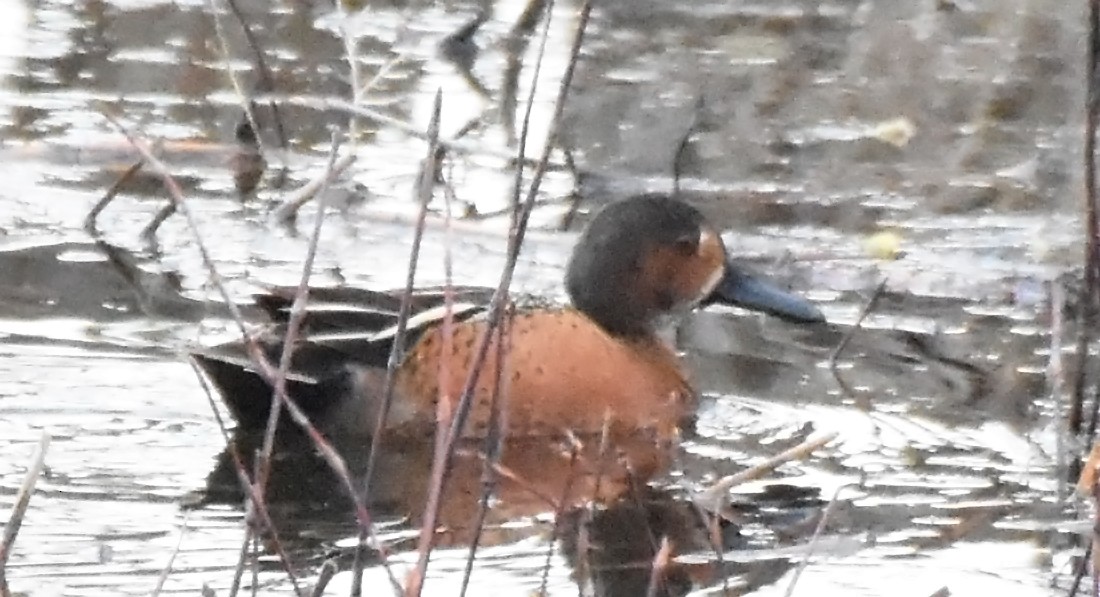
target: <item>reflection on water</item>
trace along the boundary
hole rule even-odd
[[[473,592],[537,591],[546,561],[550,593],[575,595],[577,575],[601,594],[640,594],[661,535],[672,535],[679,555],[663,588],[673,595],[699,586],[760,593],[783,591],[829,496],[845,485],[823,530],[822,553],[799,582],[837,594],[881,594],[904,571],[914,593],[979,588],[1004,594],[1045,595],[1051,577],[1064,584],[1069,540],[1050,529],[1065,519],[1055,475],[1055,434],[1044,369],[1049,344],[1046,284],[1077,261],[1077,175],[1082,15],[1053,0],[914,3],[820,2],[679,4],[633,0],[598,4],[561,135],[576,161],[582,214],[615,197],[645,189],[668,190],[675,143],[694,122],[683,164],[685,197],[728,228],[730,249],[818,300],[837,329],[811,331],[726,310],[700,312],[677,336],[705,397],[693,432],[674,453],[668,488],[635,488],[620,507],[572,511],[560,518],[556,543],[544,498],[571,468],[556,444],[515,449],[508,466],[547,487],[505,486],[473,576]],[[533,47],[517,43],[525,3],[453,1],[427,7],[399,2],[375,3],[344,21],[326,2],[241,3],[272,65],[289,148],[278,152],[268,107],[258,110],[269,167],[254,194],[234,189],[233,147],[241,107],[228,82],[206,3],[23,3],[11,1],[3,47],[0,273],[0,510],[7,510],[40,430],[55,437],[8,570],[13,590],[39,594],[148,594],[187,526],[165,590],[228,589],[244,531],[235,480],[227,476],[223,439],[181,349],[226,328],[192,238],[179,217],[169,219],[150,248],[136,236],[165,198],[155,180],[132,181],[98,219],[104,242],[94,243],[82,232],[83,217],[133,156],[98,112],[104,103],[145,135],[165,140],[165,157],[181,182],[220,271],[242,302],[255,283],[295,283],[307,240],[296,229],[269,225],[266,214],[283,195],[279,170],[291,189],[319,174],[333,125],[346,127],[347,114],[317,107],[319,100],[350,98],[341,28],[355,34],[370,106],[422,129],[436,88],[444,89],[444,134],[468,130],[444,169],[468,217],[452,237],[457,281],[493,285],[503,262],[503,209],[509,203],[513,99],[527,96]],[[423,142],[399,128],[363,122],[349,194],[370,191],[327,220],[314,281],[391,288],[404,282],[411,187],[420,168]],[[326,468],[302,447],[276,464],[295,481],[273,484],[273,506],[292,559],[307,575],[329,556],[345,567],[354,522]],[[725,557],[719,562],[686,491],[828,430],[841,434],[829,448],[736,490],[719,538]],[[556,232],[574,180],[557,166],[551,172],[517,278],[518,288],[555,299],[572,232]],[[376,497],[399,575],[412,564],[407,532],[423,501],[425,454],[406,449],[383,460],[390,484]],[[427,589],[451,596],[465,566],[462,540],[481,492],[477,457],[468,455],[445,514],[455,547],[437,552]],[[544,132],[576,5],[555,6],[549,57],[536,98],[534,147]],[[888,290],[836,366],[848,390],[842,390],[825,363],[872,288],[885,276]],[[421,260],[423,284],[443,281],[444,234],[433,226]],[[904,258],[880,263],[866,253],[864,238],[882,230],[898,235]],[[253,86],[244,38],[226,14],[233,69]],[[265,592],[287,594],[287,576],[265,555],[259,579]],[[370,566],[369,583],[387,586],[382,567]],[[907,121],[913,136],[889,132]]]

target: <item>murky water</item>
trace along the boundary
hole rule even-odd
[[[1054,530],[1074,518],[1056,484],[1056,423],[1044,373],[1050,345],[1046,284],[1077,263],[1084,4],[1036,0],[949,2],[663,2],[630,0],[597,3],[561,134],[577,161],[582,212],[640,189],[669,189],[676,143],[694,123],[683,165],[685,196],[730,230],[729,246],[819,302],[837,329],[812,331],[724,310],[700,312],[679,331],[704,399],[695,436],[684,444],[672,484],[689,488],[779,452],[818,432],[839,432],[838,440],[808,459],[736,490],[739,523],[724,565],[685,538],[682,586],[775,594],[787,588],[805,544],[826,501],[842,486],[817,559],[801,577],[801,591],[874,595],[891,590],[927,596],[938,589],[1041,596],[1070,582],[1068,535]],[[137,235],[165,198],[155,179],[133,181],[99,219],[99,244],[82,231],[82,218],[134,156],[100,112],[107,110],[144,135],[166,141],[166,153],[220,272],[242,300],[254,284],[296,282],[315,208],[307,205],[296,230],[270,222],[281,167],[291,189],[321,172],[332,126],[347,126],[347,116],[324,102],[350,98],[341,27],[358,39],[361,77],[375,80],[365,103],[423,129],[437,88],[444,92],[443,135],[478,121],[446,166],[464,217],[448,244],[439,226],[431,229],[421,261],[423,284],[442,282],[445,247],[454,251],[457,282],[494,285],[502,264],[510,179],[506,96],[526,97],[535,45],[513,57],[506,37],[525,7],[519,2],[374,3],[346,18],[323,2],[241,3],[271,65],[290,148],[278,153],[268,110],[261,109],[270,168],[254,194],[240,198],[228,165],[239,112],[207,2],[0,2],[0,124],[3,128],[0,211],[0,511],[7,512],[41,431],[53,435],[45,475],[31,504],[7,572],[13,590],[33,595],[147,594],[180,542],[165,591],[227,590],[243,539],[243,514],[237,505],[202,502],[222,489],[215,474],[224,440],[182,350],[227,330],[190,231],[178,215],[164,224],[152,249]],[[399,128],[364,122],[352,179],[326,222],[314,281],[385,288],[403,283],[414,209],[410,197],[425,145]],[[549,525],[536,520],[497,531],[474,567],[472,594],[538,591],[547,562],[550,593],[572,596],[575,544],[547,558]],[[573,232],[559,230],[575,181],[559,166],[549,174],[515,287],[555,298]],[[306,578],[353,533],[349,514],[314,496],[278,507],[292,557]],[[544,136],[577,5],[556,5],[533,118],[532,148]],[[827,369],[828,356],[875,286],[885,277],[888,289],[838,364],[845,392]],[[456,595],[466,550],[441,549],[432,569],[428,593]],[[243,36],[224,13],[233,69],[247,86],[254,81]],[[257,578],[266,592],[287,595],[290,585],[269,554]],[[638,594],[630,578],[603,575],[595,586],[607,594]],[[491,11],[470,44],[448,37],[481,10]],[[415,558],[396,525],[393,561],[399,572]],[[368,569],[370,587],[387,590],[383,568]],[[882,261],[898,241],[903,258]],[[602,520],[614,537],[627,527]],[[329,590],[342,595],[346,573]]]

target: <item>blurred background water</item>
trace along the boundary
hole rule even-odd
[[[848,483],[828,531],[858,545],[810,566],[801,585],[826,594],[930,594],[939,588],[1039,596],[1068,583],[1071,545],[1059,526],[1075,517],[1058,494],[1055,413],[1044,376],[1050,339],[1049,284],[1079,264],[1085,4],[1041,0],[765,2],[613,0],[596,3],[559,138],[577,164],[574,177],[557,149],[521,260],[516,289],[562,299],[560,279],[575,230],[600,204],[642,190],[669,190],[676,144],[694,126],[683,159],[683,194],[727,230],[730,248],[818,302],[832,322],[849,326],[880,279],[888,289],[839,366],[851,392],[843,391],[824,365],[839,336],[812,336],[788,325],[730,311],[701,312],[680,329],[680,340],[705,396],[696,436],[684,445],[675,479],[687,485],[735,471],[821,430],[841,432],[830,448],[737,492],[759,506],[740,531],[749,548],[777,549],[806,534],[787,529],[820,515],[821,500],[796,508],[767,496],[799,488],[825,499]],[[235,20],[218,4],[233,54],[223,58],[209,4],[197,1],[2,1],[0,48],[0,355],[0,510],[7,512],[41,431],[55,438],[8,569],[13,590],[32,595],[144,594],[151,590],[187,524],[166,592],[228,587],[243,535],[241,509],[233,504],[181,507],[203,493],[224,442],[183,351],[227,329],[191,234],[180,216],[167,220],[151,248],[137,234],[166,199],[155,178],[132,181],[99,219],[99,243],[82,230],[83,217],[135,155],[100,112],[107,110],[163,146],[220,272],[241,301],[256,284],[296,282],[315,206],[304,207],[297,227],[273,224],[268,214],[285,192],[322,172],[332,127],[347,128],[349,116],[325,102],[351,98],[343,32],[357,42],[360,77],[374,82],[363,103],[423,130],[436,89],[443,90],[443,136],[463,130],[472,150],[450,152],[446,168],[462,216],[450,243],[460,284],[494,284],[502,266],[513,173],[509,146],[530,80],[537,39],[523,47],[510,34],[529,6],[515,1],[374,2],[349,13],[322,1],[239,2],[271,67],[288,145],[278,152],[270,112],[261,107],[268,170],[252,193],[238,193],[230,166],[241,108],[225,69],[254,85],[251,56]],[[426,145],[400,127],[362,121],[356,157],[326,222],[314,280],[383,288],[403,283],[415,208],[411,192]],[[548,542],[546,526],[536,524],[507,535],[481,555],[473,576],[475,593],[537,590]],[[348,516],[288,509],[286,539],[305,577],[354,529]],[[529,147],[541,147],[566,59],[577,4],[554,5]],[[771,594],[787,586],[790,556],[762,552],[758,562],[724,574],[741,591]],[[454,595],[465,551],[442,551],[431,572],[430,591]],[[430,229],[418,282],[443,281],[444,233]],[[575,595],[567,561],[551,559],[550,593]],[[258,579],[263,591],[284,594],[287,580],[269,556]],[[562,226],[576,198],[580,217]],[[721,587],[714,578],[695,580],[695,587]]]

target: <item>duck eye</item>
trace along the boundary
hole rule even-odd
[[[699,233],[693,233],[689,234],[686,234],[676,239],[674,245],[677,251],[685,255],[693,255],[698,252],[701,236]]]

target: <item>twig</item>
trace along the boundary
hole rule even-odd
[[[1080,363],[1075,376],[1072,391],[1072,400],[1067,423],[1071,434],[1079,438],[1083,419],[1088,352],[1095,330],[1097,308],[1098,242],[1100,238],[1100,222],[1098,222],[1096,198],[1096,135],[1100,106],[1100,0],[1089,0],[1089,23],[1086,77],[1085,135],[1083,152],[1085,189],[1083,210],[1086,223],[1084,244],[1085,258],[1085,279],[1079,297],[1080,310],[1076,353]],[[1072,480],[1079,472],[1080,460],[1078,458],[1069,474]]]
[[[142,230],[139,235],[143,242],[149,245],[154,245],[156,242],[156,232],[163,223],[177,211],[177,204],[170,200],[165,206],[160,209]]]
[[[1065,436],[1068,430],[1064,423],[1063,393],[1065,388],[1065,376],[1062,353],[1064,325],[1064,289],[1059,279],[1051,282],[1049,293],[1049,301],[1051,317],[1050,330],[1050,354],[1047,370],[1047,380],[1051,404],[1055,405],[1053,416],[1055,425],[1055,456],[1057,491],[1058,502],[1063,504],[1068,494],[1067,487],[1069,479],[1065,476],[1067,472],[1067,447],[1070,443]]]
[[[176,543],[167,563],[162,571],[152,592],[152,597],[158,597],[160,594],[166,581],[171,573],[174,562],[181,549],[183,540],[188,530],[187,521],[188,523],[187,513],[185,510],[179,534]]]
[[[360,85],[360,67],[358,57],[358,39],[353,37],[349,25],[350,18],[348,8],[344,2],[336,2],[339,15],[339,30],[349,68],[349,82],[351,90],[351,101],[353,105],[360,105],[363,91]],[[348,120],[348,134],[353,152],[359,141],[359,120],[353,113]]]
[[[461,398],[451,430],[449,443],[460,436],[470,409],[472,394],[478,378],[480,365],[486,357],[492,332],[500,323],[519,252],[526,234],[527,226],[554,141],[564,105],[565,97],[568,93],[591,8],[591,2],[587,1],[581,6],[575,31],[570,60],[559,89],[552,125],[530,185],[522,211],[510,235],[507,262],[490,306],[485,329],[479,340],[475,358]]]
[[[246,531],[240,548],[237,563],[235,567],[234,574],[229,590],[228,597],[235,597],[239,592],[246,564],[249,560],[249,547],[252,543],[253,535],[251,522],[252,518],[250,512],[252,507],[250,503],[246,507],[246,512],[245,517],[246,523],[245,527]]]
[[[91,237],[98,237],[97,222],[98,216],[114,199],[121,190],[123,185],[132,178],[141,169],[144,164],[144,160],[139,159],[127,168],[115,181],[100,200],[95,204],[86,216],[83,224],[83,228]]]
[[[258,597],[259,583],[259,565],[260,543],[260,537],[259,533],[253,533],[253,537],[251,545],[252,549],[251,584],[250,588],[252,597]],[[301,589],[295,584],[294,587],[294,595],[302,595]]]
[[[500,94],[500,114],[507,141],[511,145],[516,142],[515,125],[515,116],[520,73],[529,42],[529,38],[546,6],[547,0],[527,0],[523,10],[503,41],[505,52],[505,65],[501,75],[502,80]],[[544,11],[549,15],[551,11]]]
[[[433,105],[433,109],[428,128],[429,145],[425,165],[418,180],[417,195],[419,207],[406,274],[405,287],[395,328],[395,334],[387,364],[387,372],[381,407],[375,424],[374,435],[367,467],[367,488],[370,484],[376,455],[381,447],[381,439],[384,434],[386,420],[394,397],[397,369],[404,356],[408,320],[411,312],[411,303],[428,208],[433,195],[433,190],[439,166],[437,153],[442,101],[442,90],[437,90]]]
[[[510,235],[507,261],[499,283],[492,298],[484,330],[480,336],[462,392],[443,446],[442,460],[437,460],[433,467],[433,478],[422,528],[433,528],[439,514],[440,498],[448,476],[448,468],[470,412],[482,365],[487,357],[492,338],[505,313],[508,293],[527,225],[559,126],[566,96],[569,90],[591,9],[591,2],[586,0],[580,9],[569,61],[561,82],[555,105],[555,111],[541,157],[530,185],[523,209]],[[417,572],[410,578],[422,581],[426,572],[427,556],[422,556],[418,561]],[[406,588],[408,594],[419,595],[420,585]],[[523,151],[518,162],[523,163]]]
[[[362,86],[359,93],[361,97],[373,90],[383,79],[392,70],[397,66],[403,64],[412,54],[411,50],[399,54],[387,62],[375,73],[373,77]]]
[[[593,582],[594,576],[594,571],[591,559],[590,527],[595,517],[596,500],[589,500],[577,532],[577,552],[579,556],[578,564],[575,573],[578,583],[585,582]],[[593,483],[593,496],[601,495],[610,445],[610,432],[612,412],[609,408],[605,413],[600,436],[595,475]]]
[[[694,103],[694,108],[688,126],[679,141],[674,154],[672,166],[672,172],[673,186],[672,193],[675,197],[680,194],[680,182],[689,145],[692,136],[698,131],[700,123],[700,114],[704,105],[704,97],[701,93]]]
[[[321,110],[333,110],[353,114],[380,124],[391,127],[415,138],[427,140],[425,132],[418,127],[398,118],[366,106],[357,106],[345,100],[328,98],[326,99],[295,99],[293,104],[306,106]],[[453,138],[440,137],[438,144],[449,152],[463,153],[488,156],[510,161],[518,159],[516,154],[507,150],[499,150],[488,147],[481,143]],[[524,158],[518,158],[528,165],[533,165],[535,161]]]
[[[498,479],[504,479],[512,483],[527,493],[536,498],[544,504],[547,510],[557,510],[562,507],[558,498],[550,495],[537,486],[517,471],[507,467],[498,461],[494,463],[489,461],[488,456],[478,451],[477,456],[484,463],[490,464],[494,468],[494,473]]]
[[[574,568],[573,575],[578,586],[594,586],[595,580],[595,575],[591,558],[591,554],[594,548],[591,535],[592,509],[594,504],[590,503],[581,524],[577,527],[576,550],[579,558]]]
[[[253,537],[253,522],[256,516],[260,517],[263,524],[270,529],[276,544],[281,550],[281,543],[269,514],[260,502],[260,498],[255,498],[255,486],[250,479],[243,461],[236,445],[232,440],[214,399],[213,392],[205,377],[193,360],[188,360],[207,399],[231,457],[238,482],[247,499],[245,501],[245,533],[230,588],[229,597],[235,597],[239,591],[245,565],[248,561],[248,549]]]
[[[374,428],[363,486],[359,499],[364,503],[368,502],[373,481],[374,467],[381,449],[390,408],[395,394],[397,370],[404,356],[408,322],[411,310],[413,290],[428,206],[432,198],[438,164],[437,154],[442,104],[442,91],[437,89],[428,128],[429,145],[425,165],[418,180],[417,195],[419,202],[419,211],[411,247],[405,287],[396,324],[394,337],[390,352],[382,398]],[[353,597],[361,595],[366,552],[365,537],[361,529],[354,563],[351,593]]]
[[[216,268],[200,232],[197,221],[184,198],[181,189],[164,164],[152,152],[147,143],[133,135],[129,130],[110,114],[104,113],[104,117],[127,137],[132,146],[138,151],[151,169],[160,176],[174,206],[178,206],[186,221],[210,278],[221,297],[243,338],[249,338],[244,318],[235,302],[231,300],[228,290]],[[287,555],[277,540],[277,535],[261,496],[256,493],[245,476],[241,481],[253,504],[276,539],[276,551],[285,570],[293,585],[297,588],[297,580]],[[267,373],[268,380],[275,378],[270,372],[270,366],[253,341],[251,354],[260,371]],[[299,413],[303,420],[306,415]],[[243,474],[243,467],[238,472]]]
[[[511,199],[512,213],[511,223],[514,228],[520,215],[520,198],[524,165],[523,158],[526,153],[526,146],[529,136],[530,122],[549,35],[549,28],[555,0],[530,0],[520,20],[510,34],[515,38],[523,28],[533,29],[540,11],[545,13],[543,28],[531,78],[531,82],[521,124],[517,153],[521,158],[516,168],[513,181],[513,191]],[[505,104],[504,111],[510,113],[514,111]],[[553,140],[549,138],[545,141],[549,145]],[[526,39],[525,33],[518,39]]]
[[[568,474],[563,485],[557,508],[554,513],[554,523],[552,532],[547,545],[547,550],[542,571],[538,596],[543,597],[547,595],[550,570],[556,542],[560,533],[561,521],[570,502],[570,498],[577,473],[577,466],[583,446],[573,434],[569,433],[568,438],[570,445],[570,456]]]
[[[500,328],[503,332],[498,334],[497,343],[501,348],[500,357],[497,362],[494,389],[490,407],[489,429],[484,444],[485,455],[482,464],[482,492],[479,501],[472,539],[469,546],[459,593],[459,597],[466,597],[475,559],[481,541],[484,525],[487,519],[491,498],[496,486],[498,466],[501,454],[501,439],[503,435],[500,416],[501,372],[507,357],[507,340],[510,336],[505,331],[510,325],[505,325]],[[451,269],[450,228],[446,227],[445,259],[446,289],[451,289],[452,274]],[[447,222],[450,222],[452,201],[454,193],[453,188],[448,184],[445,188]],[[453,332],[447,331],[444,335],[443,348],[444,354],[450,354],[451,346],[453,342]],[[448,364],[449,359],[440,359],[440,379],[450,379]]]
[[[570,174],[573,181],[573,189],[568,198],[566,211],[562,216],[558,225],[559,230],[564,231],[569,229],[572,225],[580,208],[580,204],[583,198],[583,192],[581,188],[581,176],[578,170],[571,149],[562,147],[565,167]]]
[[[310,595],[312,597],[322,597],[328,585],[339,570],[339,566],[335,560],[331,558],[325,561],[318,573],[316,583]]]
[[[446,216],[445,225],[445,246],[444,267],[445,271],[444,316],[441,326],[441,355],[450,355],[454,353],[454,308],[452,237],[452,212],[454,190],[448,178],[444,187],[445,207]],[[437,423],[437,432],[434,445],[432,478],[430,482],[435,481],[437,467],[433,466],[440,461],[438,456],[442,451],[442,442],[452,414],[449,407],[453,399],[449,384],[440,384],[438,392],[436,413]],[[452,360],[448,358],[439,359],[438,380],[451,380],[451,368]],[[471,569],[469,557],[460,593],[465,593]],[[434,529],[422,525],[420,538],[426,538],[425,533],[434,533]],[[427,535],[428,541],[422,543],[417,547],[425,550],[430,548],[432,535]],[[430,507],[430,503],[426,503],[422,506],[426,509]],[[475,536],[472,547],[480,538]]]
[[[232,67],[231,60],[231,53],[227,36],[225,30],[224,24],[216,5],[216,0],[208,0],[207,4],[215,26],[215,33],[218,40],[224,71],[241,104],[242,109],[248,122],[255,134],[257,147],[263,153],[263,142],[260,128],[253,107]]]
[[[847,348],[855,334],[860,328],[866,317],[872,312],[885,290],[888,281],[885,277],[876,287],[862,309],[854,324],[848,329],[830,356],[828,364],[831,373],[844,395],[857,401],[860,406],[866,409],[870,406],[866,398],[856,396],[850,386],[843,380],[838,369],[838,359]]]
[[[1100,556],[1100,523],[1100,477],[1094,479],[1090,491],[1092,499],[1094,512],[1093,515],[1093,526],[1091,535],[1092,555],[1091,561],[1092,565],[1092,576],[1093,588],[1092,595],[1095,597],[1100,594]]]
[[[792,597],[796,585],[802,573],[808,566],[817,544],[818,538],[820,537],[833,510],[838,501],[841,490],[847,487],[845,484],[837,488],[830,500],[822,512],[806,550],[806,554],[793,574],[785,592],[785,597]]]
[[[223,418],[214,398],[213,390],[205,377],[193,359],[187,359],[199,382],[200,386],[206,397],[219,429],[228,448],[233,446],[228,428],[225,423]]]
[[[211,280],[228,310],[242,337],[248,337],[247,329],[240,309],[231,298],[229,292],[217,270],[203,239],[196,218],[183,197],[182,190],[162,161],[154,155],[146,142],[135,135],[117,119],[109,113],[101,112],[106,119],[122,133],[139,153],[151,169],[162,178],[163,183],[172,201],[172,206],[177,206],[184,215],[187,225],[195,239],[201,258]]]
[[[516,241],[512,249],[517,255],[525,235],[529,218],[543,178],[550,162],[550,154],[555,146],[566,99],[568,95],[578,60],[592,6],[591,0],[586,0],[580,7],[571,48],[569,60],[561,81],[555,103],[555,109],[541,155],[536,163],[536,169],[532,177],[523,206],[523,213],[516,227]],[[522,153],[519,162],[523,164]],[[526,133],[526,122],[523,129]]]
[[[159,310],[156,305],[156,297],[142,280],[144,274],[130,251],[111,244],[101,238],[95,231],[91,231],[96,248],[103,253],[112,269],[125,281],[142,314],[151,317],[157,317]]]
[[[286,194],[278,206],[272,213],[272,219],[281,224],[287,225],[293,221],[299,209],[306,203],[315,197],[326,186],[330,184],[356,161],[356,155],[351,152],[341,157],[331,166],[326,168],[323,174],[307,183],[292,193]]]
[[[52,437],[47,433],[43,432],[32,456],[22,484],[18,490],[12,510],[0,541],[0,597],[11,597],[6,578],[6,566],[34,490],[35,485],[43,469],[45,456]]]
[[[346,463],[320,431],[312,423],[301,407],[284,392],[276,392],[282,406],[293,422],[299,426],[311,441],[314,448],[327,464],[341,482],[347,494],[354,501],[356,518],[361,528],[369,529],[368,534],[374,539],[372,518],[364,503],[357,499],[359,494],[354,485]],[[259,344],[253,340],[245,343],[250,358],[257,371],[268,384],[274,386],[277,372],[267,360]],[[385,560],[385,550],[379,545],[379,550],[385,569],[390,575],[391,582],[397,587],[397,582]],[[263,507],[261,495],[255,493],[254,488],[252,496],[258,507]]]
[[[268,479],[276,432],[282,404],[292,404],[287,393],[286,380],[292,361],[295,346],[307,313],[306,306],[309,294],[309,284],[325,215],[327,183],[331,180],[339,148],[338,137],[333,133],[331,149],[319,187],[320,201],[301,276],[284,336],[284,341],[278,369],[272,381],[273,394],[261,455],[255,476],[255,494],[262,496]],[[352,500],[357,498],[353,489],[344,464],[306,420],[304,427],[330,465],[344,480]],[[372,524],[364,504],[357,504],[357,517],[364,536],[371,535]]]
[[[270,460],[274,449],[275,435],[280,414],[282,401],[278,396],[287,394],[286,379],[291,366],[293,355],[306,314],[309,295],[309,282],[311,277],[323,224],[325,218],[326,196],[325,190],[333,169],[339,149],[339,137],[333,132],[330,151],[319,191],[321,195],[312,233],[293,302],[291,306],[290,315],[283,338],[283,345],[277,372],[273,385],[273,391],[267,424],[264,435],[261,459],[257,469],[256,482],[259,486],[259,493],[263,493],[270,470]]]
[[[405,597],[419,597],[426,577],[427,566],[434,543],[436,526],[443,488],[450,469],[447,453],[448,431],[454,415],[448,391],[447,384],[441,384],[440,392],[443,399],[437,400],[436,427],[433,444],[433,461],[429,483],[429,490],[422,517],[418,539],[417,554],[417,565],[406,574]]]
[[[193,360],[188,360],[207,399],[231,457],[240,487],[247,498],[245,502],[245,510],[246,530],[230,589],[229,596],[234,597],[238,593],[245,565],[248,560],[248,547],[253,535],[253,522],[256,516],[260,516],[264,525],[271,530],[277,546],[282,547],[269,514],[260,502],[262,498],[252,499],[256,494],[254,485],[249,478],[248,473],[236,445],[231,439],[227,428],[214,400],[212,388]]]
[[[1088,564],[1090,560],[1093,547],[1091,540],[1086,546],[1084,553],[1078,561],[1067,597],[1075,597],[1079,588],[1081,582],[1084,576],[1088,571]]]
[[[233,459],[235,471],[238,475],[238,481],[246,497],[246,531],[244,539],[245,543],[238,562],[235,584],[239,586],[240,576],[248,557],[247,546],[250,538],[258,541],[259,531],[254,528],[257,517],[270,534],[273,549],[297,594],[301,594],[297,576],[289,556],[281,540],[258,484],[252,482],[248,477],[247,471],[235,447],[230,444],[230,454]]]
[[[235,0],[224,0],[237,20],[252,52],[259,76],[258,86],[264,91],[273,91],[275,87],[273,74],[267,64],[256,37]],[[285,149],[287,145],[287,139],[279,108],[275,102],[269,100],[268,104],[271,109],[276,133],[281,148]],[[259,133],[259,129],[255,130]]]
[[[660,546],[654,556],[650,574],[650,578],[647,586],[646,597],[657,597],[661,585],[665,576],[666,571],[671,560],[672,550],[672,544],[666,535],[661,540]]]
[[[252,522],[257,516],[266,529],[270,529],[274,545],[281,559],[285,562],[289,562],[270,514],[263,503],[262,493],[257,492],[257,485],[253,484],[236,445],[231,439],[227,428],[215,402],[212,389],[193,360],[188,360],[198,379],[213,413],[233,463],[239,486],[246,497],[246,518],[249,522],[246,526],[244,542],[237,565],[231,596],[235,595],[239,588],[240,580],[248,554],[247,547],[252,537]],[[289,568],[289,563],[283,564]]]
[[[725,562],[724,545],[721,524],[724,515],[718,507],[718,499],[717,495],[714,502],[716,511],[712,512],[701,505],[699,500],[692,500],[694,511],[706,525],[708,542],[713,551],[718,570],[725,570]],[[723,595],[730,593],[730,579],[728,574],[722,574],[722,587]]]
[[[621,465],[626,471],[627,475],[626,480],[630,498],[639,512],[646,512],[646,504],[645,497],[642,493],[642,487],[645,482],[639,482],[639,478],[635,473],[631,464],[624,454],[620,452],[618,456]],[[660,550],[660,543],[657,535],[654,531],[652,522],[648,516],[643,516],[641,520],[645,535],[650,547],[655,555]]]
[[[504,434],[501,417],[501,395],[505,390],[501,385],[502,372],[506,366],[511,346],[510,338],[511,318],[506,316],[497,329],[496,342],[497,347],[488,428],[484,443],[486,457],[482,470],[483,489],[475,522],[474,536],[468,551],[460,595],[464,596],[468,587],[474,560],[488,512],[490,499],[496,483],[496,466],[500,459]],[[538,81],[549,35],[550,16],[553,6],[553,0],[549,0],[545,5],[544,26],[541,37],[525,111],[518,153],[521,157],[525,154],[530,119],[538,87]],[[519,197],[523,174],[523,160],[521,159],[515,171],[512,201],[513,206],[510,229],[514,229],[520,216]],[[570,469],[572,478],[575,455]],[[563,505],[568,497],[567,492],[563,497]],[[544,573],[543,587],[545,591],[546,577]],[[551,546],[548,561],[553,551]],[[572,484],[571,478],[566,487]]]
[[[692,497],[700,506],[713,512],[719,512],[721,501],[732,487],[758,478],[774,470],[783,464],[795,460],[805,458],[814,451],[822,447],[838,437],[838,433],[830,432],[816,438],[808,439],[801,443],[741,472],[723,477],[715,482],[709,487],[693,493]]]

